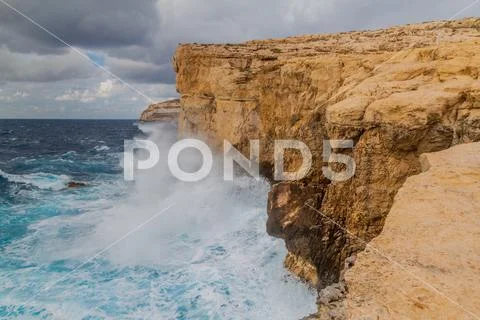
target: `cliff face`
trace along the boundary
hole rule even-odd
[[[212,145],[221,148],[225,138],[245,154],[249,154],[249,139],[261,139],[261,167],[264,174],[271,179],[273,164],[273,140],[278,139],[295,139],[306,143],[312,152],[314,164],[308,176],[302,180],[274,184],[269,196],[267,229],[271,234],[284,239],[289,252],[285,265],[298,275],[322,287],[338,280],[346,258],[365,248],[362,239],[369,241],[380,234],[396,193],[407,177],[420,172],[419,154],[447,149],[454,144],[480,140],[480,84],[478,79],[480,62],[480,19],[466,19],[458,21],[426,23],[375,31],[305,36],[274,40],[256,41],[233,45],[207,45],[191,44],[179,46],[174,57],[174,67],[177,73],[177,88],[181,96],[180,130],[183,135],[201,135]],[[357,169],[354,177],[344,182],[331,182],[322,175],[322,151],[324,139],[353,139],[354,149],[338,150],[354,158]],[[287,153],[286,166],[294,169],[299,163],[298,156]]]
[[[345,315],[350,319],[477,319],[480,312],[480,270],[479,265],[480,241],[480,142],[456,146],[448,150],[425,155],[422,162],[425,172],[409,178],[397,194],[381,235],[370,242],[365,252],[359,253],[355,266],[347,272],[345,279],[349,289],[344,303]]]
[[[169,100],[162,102],[154,104],[149,105],[147,109],[141,114],[140,121],[146,121],[144,122],[155,121],[177,121],[180,110],[180,99],[175,99],[173,100]]]

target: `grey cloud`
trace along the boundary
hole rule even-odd
[[[159,23],[154,0],[104,0],[100,1],[92,0],[44,0],[40,1],[20,0],[10,0],[9,4],[72,45],[80,46],[88,48],[117,47],[131,45],[148,45],[151,37],[151,33]],[[24,52],[60,48],[64,46],[45,32],[2,4],[0,4],[0,26],[3,31],[0,35],[4,36],[3,40],[8,46]],[[14,42],[19,36],[24,43]],[[5,34],[15,35],[13,39]]]
[[[101,51],[107,54],[111,52],[119,58],[132,58],[136,60],[153,61],[151,52],[154,48],[152,43],[153,35],[160,26],[158,11],[154,0],[141,0],[137,1],[121,0],[107,0],[97,1],[93,0],[79,1],[46,0],[33,2],[26,0],[10,0],[11,5],[70,44],[85,49]],[[46,55],[56,54],[62,66],[63,57],[70,51],[65,45],[53,37],[13,11],[0,3],[0,44],[7,46],[10,52]],[[1,68],[9,70],[1,78],[13,81],[35,81],[44,82],[68,79],[76,76],[85,77],[85,70],[76,70],[71,64],[69,68],[46,70],[44,64],[32,65],[26,65],[19,63],[15,63],[15,70],[8,66],[4,57],[0,62],[6,65]],[[130,65],[118,63],[112,66],[112,70],[127,81],[140,82],[173,82],[173,73],[169,66],[158,64],[143,65],[139,63]]]
[[[62,55],[68,52],[68,48],[60,46],[58,42],[54,42],[50,41],[46,42],[43,39],[29,38],[28,39],[23,36],[17,34],[8,28],[7,28],[0,23],[0,42],[4,47],[8,47],[9,50],[13,52],[24,53],[52,54]]]
[[[70,79],[79,79],[92,77],[99,71],[91,63],[80,58],[74,51],[64,55],[43,55],[20,53],[13,53],[5,48],[0,48],[0,78],[2,81],[19,82],[49,82]]]
[[[326,33],[352,30],[381,28],[393,25],[450,18],[460,10],[471,4],[474,0],[404,0],[201,0],[40,0],[5,0],[70,43],[86,51],[90,50],[105,57],[106,68],[152,97],[164,98],[175,96],[174,76],[170,65],[171,57],[178,43],[193,42],[210,43],[231,42],[314,33]],[[16,96],[16,106],[27,105],[59,107],[69,103],[75,105],[77,101],[55,101],[54,98],[60,96],[69,90],[95,90],[97,84],[109,77],[99,69],[85,61],[55,39],[0,3],[0,88],[13,87],[9,92],[2,94],[8,98],[27,85],[38,85],[27,98]],[[129,112],[133,102],[140,108],[147,103],[133,92],[129,91],[109,98],[116,111],[102,111],[106,117],[113,112],[134,115],[138,110]],[[456,17],[480,16],[480,3]],[[61,109],[51,109],[53,115]],[[43,92],[48,92],[48,100]],[[52,85],[49,81],[58,81]],[[0,117],[4,109],[0,108]]]
[[[127,81],[132,81],[138,83],[172,83],[176,80],[170,63],[159,65],[145,62],[126,59],[112,58],[107,58],[106,63],[114,74]]]
[[[107,67],[127,81],[143,83],[162,82],[171,83],[175,79],[169,63],[178,42],[240,42],[245,40],[287,36],[309,33],[321,33],[384,27],[391,25],[438,19],[447,19],[459,10],[470,4],[471,0],[443,1],[425,0],[421,1],[367,0],[264,0],[260,2],[256,0],[210,0],[206,1],[190,0],[104,0],[100,1],[46,0],[40,1],[10,0],[11,4],[74,45],[87,49],[101,51],[107,56]],[[63,55],[68,52],[62,44],[26,20],[0,4],[0,41],[13,51]],[[479,7],[468,10],[464,15],[479,13]],[[50,74],[49,79],[62,77]]]

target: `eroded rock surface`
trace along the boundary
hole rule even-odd
[[[174,99],[158,103],[149,105],[147,109],[143,112],[140,118],[140,121],[148,122],[155,121],[177,121],[180,110],[180,99]]]
[[[272,187],[268,208],[269,214],[268,229],[273,235],[284,238],[289,252],[285,265],[292,271],[322,288],[339,280],[346,258],[365,248],[357,238],[369,241],[380,234],[396,193],[407,177],[420,172],[419,154],[447,149],[455,144],[480,140],[480,19],[465,19],[457,21],[436,22],[398,27],[383,30],[306,36],[224,45],[185,44],[178,47],[173,62],[177,75],[177,89],[181,95],[180,132],[184,135],[200,135],[213,146],[221,148],[225,138],[245,154],[249,155],[249,139],[261,139],[261,169],[267,177],[272,178],[273,158],[273,140],[278,139],[297,139],[307,144],[313,153],[314,164],[308,176],[300,181],[283,182]],[[356,145],[352,150],[337,150],[354,158],[357,166],[355,177],[345,182],[331,182],[322,175],[322,148],[324,139],[352,139]],[[286,157],[287,168],[296,168],[301,160],[293,153]]]
[[[393,206],[386,220],[385,227],[380,235],[369,243],[366,250],[358,255],[355,266],[346,272],[345,278],[348,289],[344,312],[349,319],[478,319],[480,315],[480,226],[480,142],[456,146],[442,152],[426,154],[422,160],[425,172],[409,178],[396,195]]]

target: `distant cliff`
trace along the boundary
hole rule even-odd
[[[187,44],[178,46],[173,62],[177,75],[177,89],[181,95],[180,132],[185,135],[200,135],[212,145],[220,148],[225,138],[248,156],[250,139],[260,139],[262,152],[260,157],[262,173],[273,181],[273,140],[278,139],[295,139],[305,142],[313,152],[314,164],[308,176],[300,181],[274,183],[269,195],[267,231],[271,234],[284,239],[289,253],[284,263],[291,271],[321,288],[341,279],[346,259],[365,248],[365,244],[380,234],[397,192],[408,177],[421,172],[419,154],[446,149],[456,144],[480,140],[480,19],[470,19],[426,23],[373,31],[340,33],[331,35],[313,35],[235,44],[215,45]],[[335,150],[353,158],[357,167],[354,177],[344,182],[333,182],[323,177],[322,168],[326,165],[322,159],[323,142],[327,139],[352,139],[355,145],[353,149]],[[298,167],[299,159],[295,154],[288,154],[285,163],[288,168]]]
[[[175,121],[178,119],[178,115],[180,111],[180,99],[175,99],[173,100],[169,100],[162,102],[154,104],[149,105],[147,109],[141,114],[140,120],[145,122],[154,121]]]

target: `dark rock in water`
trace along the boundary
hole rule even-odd
[[[70,188],[76,188],[85,187],[88,185],[82,182],[76,182],[72,181],[68,183],[67,187]]]
[[[13,134],[13,130],[2,130],[0,133],[0,135],[8,135]]]

